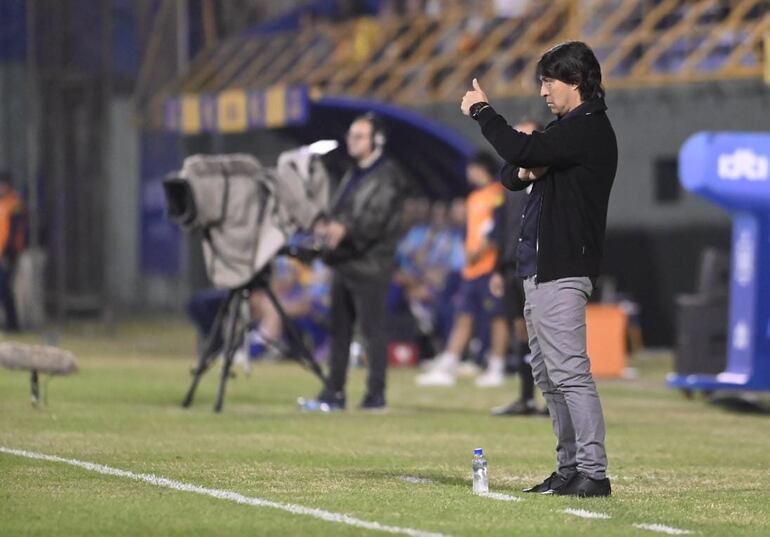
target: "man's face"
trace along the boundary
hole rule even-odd
[[[573,84],[568,84],[559,80],[547,77],[541,77],[541,83],[540,94],[544,99],[550,111],[559,117],[563,116],[576,107],[582,102],[580,95],[578,86]]]
[[[469,164],[466,168],[466,172],[469,183],[474,187],[477,188],[483,187],[489,184],[493,179],[484,167],[477,164]]]
[[[347,134],[347,147],[349,155],[354,159],[358,161],[364,160],[372,154],[372,125],[369,121],[363,120],[359,120],[352,123]]]

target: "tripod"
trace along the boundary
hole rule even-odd
[[[299,332],[287,315],[271,289],[266,274],[266,270],[256,275],[250,282],[236,289],[231,289],[217,311],[213,325],[200,351],[197,365],[191,372],[194,378],[181,405],[186,408],[191,405],[199,382],[204,373],[212,366],[219,354],[223,353],[223,361],[214,412],[222,412],[226,384],[229,377],[235,352],[242,341],[246,330],[246,323],[241,314],[241,307],[254,290],[263,290],[279,314],[283,325],[288,333],[291,356],[308,368],[320,379],[325,388],[327,380],[318,364],[305,344]]]

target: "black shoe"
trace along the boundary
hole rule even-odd
[[[559,495],[575,496],[583,498],[588,497],[605,497],[611,495],[611,487],[609,478],[599,479],[593,479],[579,472],[569,483],[568,485],[554,492]]]
[[[344,410],[346,405],[346,400],[344,392],[333,392],[325,390],[315,399],[306,399],[302,397],[298,398],[297,403],[299,409],[303,411],[314,412],[331,412]]]
[[[498,407],[492,409],[490,413],[494,416],[522,416],[535,414],[537,410],[532,400],[518,400],[506,406]]]
[[[521,492],[530,493],[553,494],[562,489],[572,481],[576,474],[569,477],[565,477],[555,472],[554,472],[541,483],[525,489]]]
[[[380,394],[366,394],[366,395],[359,405],[358,410],[373,411],[382,411],[386,410],[386,403],[384,395]]]

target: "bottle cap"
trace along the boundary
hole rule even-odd
[[[473,454],[476,455],[484,455],[484,451],[483,448],[475,448]]]

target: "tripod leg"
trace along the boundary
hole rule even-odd
[[[286,313],[272,290],[268,285],[264,290],[281,317],[282,323],[288,333],[293,346],[299,353],[299,361],[310,368],[322,382],[325,388],[327,385],[327,380],[321,368],[314,358],[312,354],[303,341],[301,335],[291,320]]]
[[[227,320],[227,331],[225,335],[224,360],[222,367],[219,387],[216,402],[214,408],[215,412],[221,412],[223,405],[226,384],[228,379],[234,355],[239,344],[237,335],[243,331],[238,330],[240,312],[244,291],[237,291],[230,307]]]
[[[218,309],[214,322],[201,350],[196,368],[192,370],[193,378],[191,385],[182,403],[183,408],[188,408],[192,403],[197,387],[202,376],[208,369],[216,358],[221,346],[221,342],[225,317],[231,303],[237,291],[230,291]]]
[[[31,394],[32,402],[33,406],[38,406],[40,403],[39,382],[37,370],[32,370],[31,375]]]

